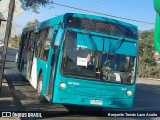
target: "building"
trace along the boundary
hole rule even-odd
[[[1,10],[4,18],[5,19],[7,19],[8,15],[8,8],[10,1],[11,0],[1,0],[0,3],[0,12]],[[14,12],[13,19],[24,12],[25,11],[21,8],[21,4],[20,0],[15,0],[15,8]],[[2,21],[1,23],[0,32],[0,40],[3,40],[5,36],[6,24],[7,23]],[[13,22],[12,22],[11,37],[14,37],[16,34],[16,29],[17,25]]]
[[[9,7],[8,9],[10,1],[11,0],[1,0],[0,3],[0,10],[4,17],[6,19],[8,15],[8,11]],[[15,4],[14,13],[13,19],[14,18],[25,12],[22,8],[21,6],[23,5],[21,4],[20,0],[15,0]]]
[[[0,14],[0,30],[1,28],[1,23],[6,21],[1,13]],[[0,47],[3,46],[3,43],[0,39]],[[0,36],[1,38],[1,34],[2,34],[0,31]]]
[[[160,64],[160,54],[156,51],[154,55],[153,56],[154,60],[158,63],[156,64]]]
[[[0,40],[3,40],[5,36],[6,25],[7,23],[6,22],[2,22],[1,24],[0,31]],[[16,33],[16,26],[17,28],[16,24],[12,23],[11,33],[11,37],[15,37]]]
[[[2,14],[0,12],[0,25],[1,27],[1,23],[2,21],[6,21]]]

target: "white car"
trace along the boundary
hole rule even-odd
[[[15,61],[17,64],[18,57],[18,53],[16,53]]]

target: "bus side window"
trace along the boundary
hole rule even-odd
[[[38,51],[39,41],[39,32],[36,36],[35,51],[35,56],[37,59],[38,55]]]
[[[52,32],[52,28],[48,29],[47,29],[45,34],[44,43],[44,53],[43,60],[47,61],[49,52],[50,44],[51,44]]]
[[[36,57],[41,59],[45,61],[47,61],[49,52],[50,45],[52,36],[52,28],[50,29],[44,29],[40,31],[39,31],[38,35],[38,39],[37,40],[35,50],[36,48],[35,52],[35,55]]]
[[[24,51],[25,44],[25,40],[26,34],[22,34],[21,40],[19,46],[22,46],[18,48],[22,48],[20,50],[19,57],[20,58],[18,58],[21,63],[21,60],[24,56],[23,49]]]
[[[26,50],[29,50],[30,39],[29,41],[30,37],[30,34],[32,33],[28,32],[27,34],[26,45]]]
[[[36,56],[37,58],[41,58],[41,54],[42,46],[43,35],[43,31],[41,29],[38,34],[38,39],[36,45]]]

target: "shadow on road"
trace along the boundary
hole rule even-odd
[[[10,90],[6,81],[2,83],[2,87],[0,95],[0,111],[4,111],[2,112],[7,111],[16,111],[17,110],[15,104],[13,100],[13,97]]]

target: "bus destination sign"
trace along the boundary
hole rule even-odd
[[[104,21],[97,20],[93,19],[84,18],[74,17],[68,17],[67,22],[67,26],[70,27],[80,29],[84,29],[90,31],[96,32],[100,32],[105,34],[109,34],[117,36],[127,37],[129,38],[136,39],[139,37],[137,36],[135,31],[129,27],[121,25],[117,23],[117,24],[112,22]]]

